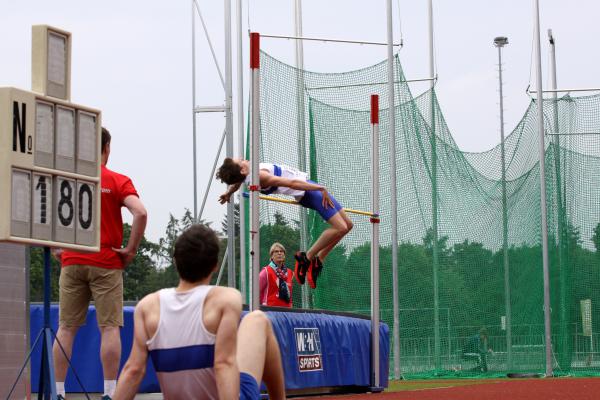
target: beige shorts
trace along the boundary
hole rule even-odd
[[[102,327],[109,326],[123,326],[123,278],[121,269],[109,269],[85,265],[71,265],[62,268],[59,281],[59,322],[60,326],[77,327],[85,324],[90,301],[92,298],[95,304],[98,326]]]

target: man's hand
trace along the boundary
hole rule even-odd
[[[324,187],[322,190],[322,198],[323,196],[322,203],[323,207],[326,209],[330,207],[334,207],[333,201],[331,199],[328,192]]]
[[[121,259],[123,263],[123,267],[125,267],[131,263],[135,257],[137,253],[137,251],[129,248],[130,247],[120,248],[114,248],[113,246],[112,250],[116,252],[119,256]]]
[[[229,202],[230,200],[231,194],[228,192],[227,192],[223,194],[219,197],[219,200],[218,200],[220,204],[224,204]]]
[[[52,248],[51,251],[52,256],[58,261],[61,262],[61,258],[63,251],[63,249],[61,248]]]

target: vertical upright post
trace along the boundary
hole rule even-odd
[[[435,369],[441,369],[440,348],[440,333],[439,310],[439,260],[438,237],[438,212],[437,199],[438,195],[437,188],[437,147],[435,112],[434,82],[432,79],[431,84],[431,158],[432,200],[432,250],[433,272],[434,306],[434,359]],[[432,0],[428,0],[429,42],[429,62],[430,76],[434,77],[434,46],[433,23],[433,9]]]
[[[41,398],[42,392],[46,399],[57,399],[52,349],[52,335],[50,323],[51,269],[51,256],[49,247],[44,247],[44,323],[42,351],[42,359],[41,378],[39,383],[38,398]]]
[[[553,139],[555,178],[557,206],[557,231],[558,263],[560,270],[560,356],[561,363],[569,363],[569,358],[568,353],[569,349],[568,324],[569,305],[567,295],[568,269],[567,258],[568,256],[565,251],[566,242],[565,237],[566,222],[564,201],[562,189],[560,135],[553,135]],[[550,46],[550,65],[551,89],[557,90],[557,75],[556,64],[555,41],[551,29],[548,29],[548,35]],[[557,92],[552,92],[553,106],[553,132],[560,133],[558,109]]]
[[[252,77],[251,88],[252,99],[251,120],[251,152],[250,156],[251,168],[250,198],[251,224],[250,228],[251,242],[251,268],[252,272],[251,291],[251,309],[255,310],[259,309],[259,282],[260,260],[260,242],[259,199],[259,191],[260,187],[259,176],[259,164],[260,156],[259,152],[260,128],[259,112],[260,104],[260,71],[259,67],[260,59],[260,34],[253,31],[250,35],[250,65]]]
[[[307,171],[306,154],[306,126],[305,122],[304,75],[303,40],[295,40],[295,47],[296,84],[297,98],[297,129],[298,135],[297,139],[298,147],[298,166],[300,170]],[[303,207],[298,207],[300,224],[300,245],[302,249],[307,249],[309,243],[308,236],[307,210]],[[295,0],[294,17],[295,34],[298,38],[303,36],[302,7],[302,0]],[[310,304],[310,292],[308,287],[303,285],[301,290],[302,294],[302,308],[309,308]]]
[[[243,87],[243,43],[242,20],[242,0],[236,0],[237,43],[237,90],[238,142],[238,157],[245,160],[244,120]],[[246,226],[245,213],[246,205],[243,196],[243,192],[238,192],[239,214],[239,243],[240,265],[240,289],[244,303],[248,301],[246,286]]]
[[[231,0],[224,0],[225,34],[225,93],[226,145],[226,157],[233,157],[233,149],[234,145],[233,141],[232,100],[232,55],[231,24]],[[228,268],[228,287],[236,287],[235,249],[235,220],[234,215],[235,209],[233,201],[227,203],[227,219],[228,233],[227,250],[228,258],[227,262]]]
[[[388,83],[388,107],[389,129],[390,169],[390,192],[391,212],[390,216],[391,222],[392,261],[393,317],[393,343],[394,377],[397,380],[400,376],[400,352],[399,315],[398,263],[397,255],[398,251],[397,208],[396,154],[395,129],[395,102],[393,44],[393,27],[392,0],[387,0],[386,14],[387,18],[387,61]]]
[[[195,0],[191,0],[192,26],[192,103],[193,131],[193,195],[194,203],[193,207],[194,213],[194,222],[197,222],[198,215],[197,202],[197,177],[196,132],[196,113],[195,109],[196,105],[196,77],[195,73],[196,69],[195,44]]]
[[[546,197],[545,162],[545,138],[543,104],[542,70],[541,63],[541,48],[540,31],[539,8],[539,0],[534,0],[534,14],[536,61],[537,110],[539,137],[539,151],[540,195],[542,247],[544,298],[544,315],[545,337],[546,365],[546,376],[553,376],[552,355],[550,300],[549,262],[548,255],[547,210]]]
[[[372,368],[371,383],[372,387],[381,387],[380,377],[379,350],[380,301],[379,284],[380,279],[379,274],[379,95],[371,95],[371,123],[372,127],[371,150],[371,177],[372,183],[371,190],[372,212],[374,214],[371,218],[372,229],[371,232],[371,334],[372,343],[371,362]]]
[[[500,116],[501,149],[502,187],[502,205],[503,239],[503,261],[504,271],[506,330],[507,358],[507,368],[512,369],[512,337],[511,314],[510,276],[508,252],[508,226],[507,205],[506,182],[505,142],[504,123],[503,93],[502,72],[502,47],[508,43],[507,37],[498,37],[494,39],[494,43],[498,50],[499,95]]]

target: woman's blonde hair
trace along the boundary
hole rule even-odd
[[[274,242],[271,247],[269,252],[269,256],[271,257],[274,251],[278,248],[280,248],[285,254],[286,252],[286,250],[284,246],[280,243],[278,242]]]

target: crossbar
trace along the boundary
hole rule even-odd
[[[261,38],[287,39],[290,40],[298,40],[315,41],[328,42],[343,43],[350,44],[373,45],[381,45],[386,46],[389,44],[386,42],[358,41],[354,40],[334,39],[328,38],[324,38],[297,36],[271,35],[260,34]],[[396,43],[392,46],[402,47],[403,43]]]
[[[301,205],[298,201],[271,196],[263,195],[259,195],[259,199],[263,200],[282,203],[296,205]],[[359,210],[347,208],[343,208],[344,212],[372,217],[379,218],[378,214],[366,211]],[[247,198],[249,197],[249,193],[244,191],[243,196]]]

